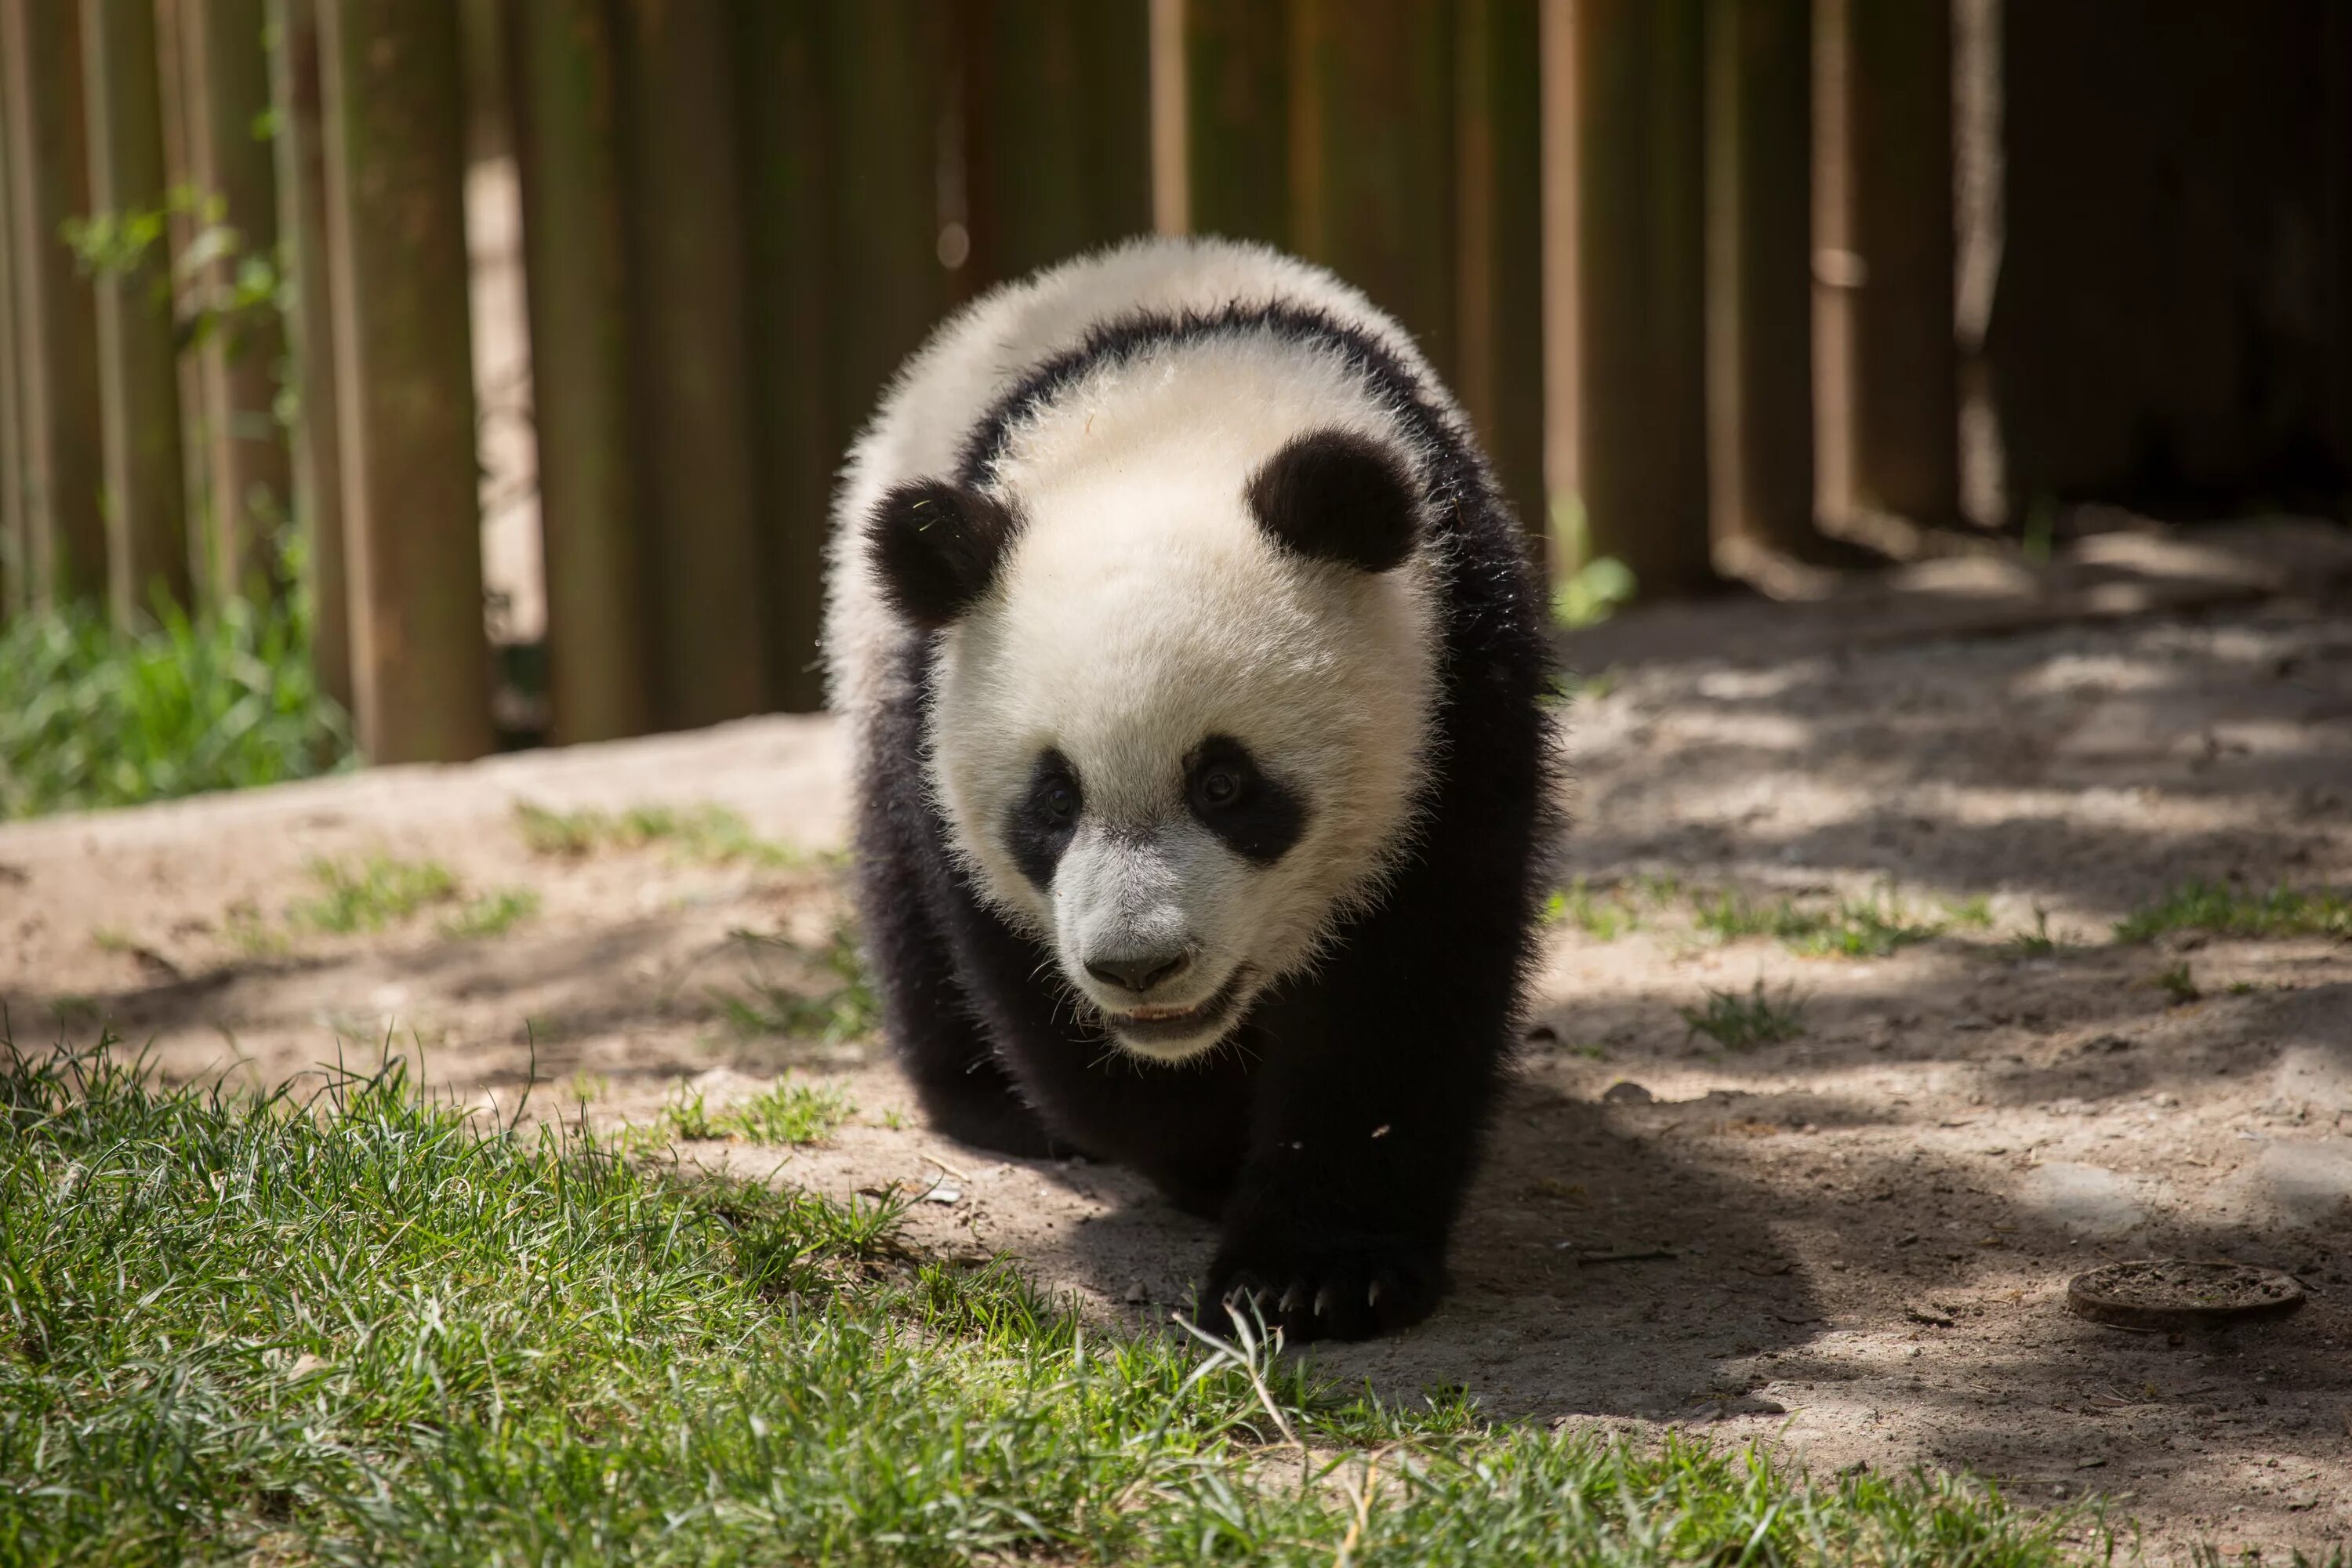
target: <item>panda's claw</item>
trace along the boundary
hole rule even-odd
[[[1401,1239],[1370,1238],[1339,1247],[1253,1247],[1241,1258],[1232,1245],[1210,1271],[1201,1300],[1224,1303],[1227,1321],[1237,1329],[1253,1310],[1265,1331],[1280,1330],[1287,1344],[1317,1340],[1358,1340],[1395,1331],[1423,1320],[1435,1305],[1443,1287],[1442,1265],[1434,1247],[1418,1247]]]

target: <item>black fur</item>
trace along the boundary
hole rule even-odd
[[[1186,760],[1187,805],[1196,817],[1237,854],[1259,865],[1274,865],[1305,834],[1307,806],[1296,791],[1259,772],[1251,754],[1237,740],[1222,735],[1210,737]]]
[[[1007,849],[1021,872],[1042,889],[1050,886],[1055,868],[1074,837],[1082,801],[1081,786],[1074,769],[1059,752],[1049,749],[1039,756],[1027,792],[1003,829]]]
[[[940,481],[928,481],[894,488],[876,505],[868,524],[881,582],[894,607],[908,619],[929,630],[946,626],[962,615],[986,592],[1018,524],[1015,516],[1000,502],[971,489]]]
[[[950,1134],[1021,1154],[1064,1147],[1138,1168],[1184,1209],[1220,1219],[1223,1235],[1202,1283],[1204,1310],[1243,1291],[1293,1340],[1390,1332],[1426,1316],[1444,1292],[1444,1258],[1512,1037],[1540,885],[1538,850],[1550,826],[1550,732],[1538,702],[1549,679],[1544,600],[1519,533],[1482,459],[1459,437],[1416,376],[1376,339],[1310,310],[1279,304],[1185,318],[1139,316],[1108,326],[1013,389],[966,443],[963,483],[985,484],[1015,424],[1088,370],[1148,348],[1219,333],[1262,332],[1347,360],[1423,451],[1430,524],[1444,537],[1440,730],[1416,843],[1377,909],[1349,923],[1315,973],[1261,998],[1228,1048],[1175,1068],[1133,1061],[1073,1018],[1049,953],[984,908],[952,856],[919,767],[931,658],[928,637],[908,638],[900,694],[870,729],[859,765],[861,900],[892,1034],[933,1120]]]
[[[1365,436],[1333,430],[1297,437],[1259,468],[1245,491],[1258,522],[1276,542],[1298,554],[1376,573],[1390,572],[1410,556],[1419,530],[1413,485],[1393,455]]]

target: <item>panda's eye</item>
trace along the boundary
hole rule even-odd
[[[1041,796],[1041,804],[1047,816],[1056,822],[1066,822],[1076,816],[1079,803],[1076,792],[1066,780],[1055,779],[1047,784]]]
[[[1203,770],[1195,782],[1195,790],[1201,804],[1211,808],[1220,808],[1232,805],[1241,798],[1244,784],[1236,769],[1219,763]]]

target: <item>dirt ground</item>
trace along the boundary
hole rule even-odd
[[[2112,942],[2114,921],[2186,879],[2352,888],[2352,539],[2282,523],[2212,535],[2117,531],[2042,569],[1986,558],[1933,560],[1803,605],[1738,600],[1629,616],[1571,639],[1575,824],[1568,863],[1633,930],[1554,927],[1526,1058],[1457,1241],[1455,1294],[1436,1320],[1393,1342],[1316,1352],[1326,1372],[1402,1397],[1461,1385],[1500,1416],[1644,1430],[1675,1423],[1780,1445],[1818,1471],[1930,1464],[1972,1469],[2037,1503],[2100,1495],[2142,1523],[2149,1554],[2345,1542],[2352,1517],[2352,945],[2325,940]],[[511,1110],[535,1070],[538,1109],[645,1121],[685,1085],[722,1107],[788,1072],[839,1080],[858,1114],[821,1148],[689,1144],[685,1154],[838,1194],[911,1184],[914,1239],[961,1256],[1003,1251],[1107,1321],[1164,1320],[1212,1240],[1114,1168],[1001,1162],[929,1135],[873,1042],[798,1039],[730,1024],[723,999],[817,983],[790,952],[732,933],[766,932],[820,948],[843,911],[830,865],[709,864],[656,846],[550,859],[523,844],[513,809],[725,802],[763,834],[814,851],[842,841],[845,759],[825,720],[772,718],[683,736],[341,779],[103,816],[0,826],[0,985],[21,1045],[110,1022],[171,1076],[275,1082],[334,1057],[371,1062],[388,1031],[443,1091]],[[2294,1271],[2312,1300],[2283,1323],[2182,1338],[2094,1327],[2063,1310],[2065,1279],[2098,1261],[2149,1255],[2222,1256]],[[311,858],[373,852],[440,860],[471,890],[534,889],[541,909],[501,936],[454,940],[421,914],[378,936],[303,936],[285,924]],[[1710,943],[1692,928],[1693,894],[1860,895],[1885,886],[1923,917],[1984,897],[1993,916],[1879,959],[1805,958],[1764,937]],[[1806,1031],[1790,1041],[1729,1052],[1687,1028],[1680,1009],[1760,981],[1800,999]],[[2056,950],[2025,952],[2039,910]]]

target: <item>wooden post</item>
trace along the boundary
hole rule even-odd
[[[1811,0],[1707,0],[1706,34],[1708,459],[1716,539],[1799,557],[1815,552],[1812,348]]]
[[[834,99],[835,295],[842,304],[835,321],[835,397],[843,429],[857,429],[869,416],[887,381],[939,320],[958,291],[954,276],[969,260],[941,229],[939,208],[939,153],[956,110],[947,10],[926,0],[862,0],[826,11],[830,80],[845,88]]]
[[[1302,256],[1333,268],[1401,321],[1444,376],[1455,371],[1456,335],[1452,8],[1443,0],[1292,0],[1292,93],[1290,106],[1290,183],[1293,243]]]
[[[1888,514],[1924,525],[1948,525],[1958,516],[1958,360],[1955,331],[1951,12],[1943,0],[1822,0],[1817,24],[1828,36],[1818,111],[1832,120],[1822,145],[1841,166],[1823,204],[1822,241],[1833,277],[1823,308],[1845,319],[1831,330],[1831,345],[1842,360],[1825,381],[1822,416],[1843,426],[1843,438],[1823,446],[1845,471],[1826,478],[1825,492],[1853,512]]]
[[[835,291],[831,91],[824,10],[814,6],[761,5],[741,9],[739,85],[742,145],[760,152],[746,163],[746,222],[752,287],[750,292],[753,432],[761,501],[762,589],[772,630],[768,639],[770,699],[782,710],[811,712],[824,703],[817,639],[823,608],[824,557],[835,475],[851,428],[835,397],[829,374],[835,350],[833,322],[858,295]]]
[[[130,626],[143,618],[155,594],[184,607],[192,601],[177,359],[167,249],[160,239],[135,270],[101,276],[96,281],[110,602],[116,623]],[[81,0],[92,209],[100,216],[162,211],[167,195],[154,9],[151,5]]]
[[[44,605],[99,596],[106,586],[106,533],[101,500],[104,464],[99,388],[94,293],[61,233],[65,222],[89,211],[79,8],[52,0],[5,0],[0,6],[0,62],[6,71],[12,265],[26,498],[23,527],[31,600]]]
[[[16,329],[11,167],[13,160],[13,95],[5,68],[0,66],[0,626],[27,611],[31,595],[26,499],[26,489],[19,391],[18,335]]]
[[[343,491],[352,603],[353,689],[361,746],[376,762],[459,761],[488,752],[494,742],[489,711],[463,200],[465,107],[455,0],[321,0],[320,10]]]
[[[1706,471],[1700,0],[1577,0],[1574,12],[1578,266],[1578,469],[1591,551],[1626,563],[1644,597],[1691,592],[1711,582]]]
[[[1290,119],[1290,0],[1181,0],[1184,68],[1185,190],[1181,215],[1190,232],[1262,240],[1285,247],[1291,243]]]
[[[327,179],[322,114],[318,0],[270,0],[273,95],[277,117],[275,142],[282,251],[292,279],[293,303],[287,324],[298,411],[290,442],[294,513],[304,531],[312,616],[311,659],[320,689],[348,710],[352,702],[349,591],[341,496],[342,475],[337,408],[332,288],[329,264]]]
[[[974,281],[982,283],[1013,278],[1117,239],[1151,227],[1149,15],[1140,0],[980,0],[966,63],[966,165],[970,183]]]
[[[643,395],[634,410],[639,432],[637,486],[640,513],[651,529],[648,559],[656,656],[655,712],[665,729],[696,727],[756,712],[766,705],[766,671],[751,439],[742,190],[738,173],[731,38],[719,7],[633,0],[625,6],[620,56],[633,360]]]
[[[1542,192],[1541,196],[1544,380],[1546,408],[1544,469],[1549,511],[1544,522],[1549,575],[1558,583],[1579,568],[1587,551],[1581,519],[1582,487],[1578,438],[1580,419],[1580,270],[1578,264],[1577,129],[1575,0],[1539,0]]]
[[[517,0],[509,10],[508,54],[518,152],[548,616],[548,666],[553,739],[564,743],[630,736],[653,730],[653,638],[644,587],[648,550],[638,523],[620,163],[621,112],[615,43],[605,7],[595,0]]]
[[[1538,549],[1545,537],[1549,510],[1545,480],[1544,311],[1538,0],[1458,0],[1455,55],[1458,323],[1454,384],[1486,447],[1503,488]]]
[[[275,310],[247,310],[204,349],[202,360],[207,388],[212,489],[209,517],[214,591],[220,595],[263,596],[278,590],[271,534],[288,517],[290,500],[290,463],[284,430],[277,416],[278,375],[286,339]],[[272,148],[256,133],[272,102],[265,35],[266,0],[203,0],[180,14],[181,40],[190,83],[187,98],[192,170],[198,190],[223,202],[225,222],[239,236],[238,252],[209,268],[209,283],[217,297],[226,297],[243,258],[273,258],[279,231]]]

